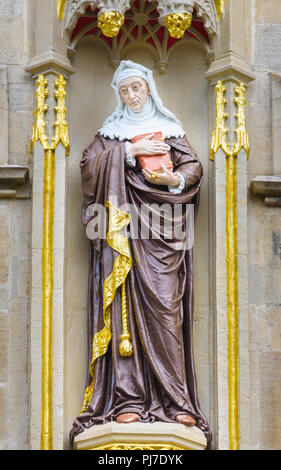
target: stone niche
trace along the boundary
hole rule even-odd
[[[95,27],[91,29],[89,22],[93,20],[93,13],[80,19],[72,33],[69,51],[69,56],[76,73],[69,78],[68,87],[68,115],[71,144],[71,152],[68,162],[67,176],[66,267],[66,323],[65,352],[67,360],[65,370],[65,404],[66,408],[65,431],[65,443],[67,447],[68,433],[72,426],[73,419],[79,414],[82,403],[88,366],[87,355],[87,299],[88,277],[88,253],[89,245],[81,219],[82,196],[79,163],[84,149],[91,143],[106,117],[110,115],[116,105],[116,98],[110,85],[116,64],[110,47],[114,48],[114,40],[107,41],[99,35]],[[153,70],[157,88],[165,106],[173,112],[182,122],[188,139],[197,152],[204,168],[205,179],[201,192],[201,204],[195,225],[194,268],[194,349],[199,398],[201,407],[208,420],[212,423],[210,398],[212,394],[213,361],[210,355],[213,327],[209,296],[209,267],[210,257],[208,192],[209,150],[209,120],[208,101],[209,85],[205,77],[211,45],[203,21],[195,19],[192,27],[184,39],[174,41],[165,59],[167,63],[165,67],[159,67],[159,51],[151,41],[145,42],[141,34],[142,29],[132,29],[132,36],[119,51],[119,60],[128,59],[139,62]],[[179,445],[168,440],[163,443],[171,445]],[[134,16],[134,12],[128,12],[129,16]]]
[[[87,312],[88,242],[81,220],[81,212],[82,198],[79,163],[83,151],[91,142],[104,120],[113,110],[116,104],[116,99],[110,85],[113,73],[113,69],[109,59],[107,49],[103,42],[87,35],[77,44],[72,63],[77,72],[69,78],[69,90],[68,117],[70,126],[71,152],[68,162],[67,189],[68,197],[67,201],[66,254],[67,265],[66,280],[66,353],[67,361],[65,375],[67,393],[65,399],[67,408],[65,427],[66,436],[71,428],[74,417],[78,415],[82,404],[87,370]],[[153,69],[158,90],[165,106],[173,111],[182,122],[188,138],[197,151],[204,168],[205,178],[201,194],[201,205],[196,222],[194,256],[195,272],[194,347],[198,388],[201,407],[210,421],[211,376],[210,342],[211,318],[209,303],[209,274],[208,181],[208,81],[203,77],[208,67],[206,56],[206,52],[198,41],[191,39],[178,44],[169,58],[169,65],[165,74],[161,74],[150,49],[143,46],[125,49],[121,58],[133,60]]]

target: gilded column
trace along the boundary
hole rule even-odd
[[[220,445],[225,448],[228,441],[227,447],[232,450],[239,450],[240,432],[240,368],[239,345],[240,341],[239,332],[240,328],[239,321],[239,306],[241,305],[239,284],[240,268],[241,266],[241,278],[244,276],[243,256],[244,254],[238,244],[238,192],[245,192],[245,180],[243,180],[243,187],[240,186],[238,191],[237,180],[238,176],[237,167],[238,159],[243,160],[244,154],[249,155],[249,143],[244,110],[246,105],[245,94],[245,86],[241,82],[237,87],[231,82],[224,84],[219,80],[215,86],[216,96],[216,105],[215,128],[212,133],[211,139],[210,160],[225,159],[225,166],[223,171],[225,180],[224,205],[225,215],[219,231],[222,235],[223,224],[225,228],[225,250],[223,251],[225,259],[225,268],[223,268],[223,256],[219,261],[216,274],[220,273],[217,280],[221,285],[218,286],[217,302],[217,312],[219,324],[225,324],[224,313],[227,317],[227,344],[221,336],[221,329],[217,333],[217,339],[219,346],[218,354],[222,356],[216,360],[221,366],[217,372],[218,376],[222,375],[222,379],[219,388],[221,392],[218,397],[218,408],[225,406],[219,402],[227,391],[228,413],[227,417],[223,412],[218,414],[222,417],[223,426],[228,421],[228,439],[222,436]],[[236,133],[236,140],[232,145],[227,143],[227,139],[228,129],[224,126],[227,118],[234,133],[228,137],[230,142]],[[229,107],[230,113],[226,114],[225,109],[226,101],[230,102]],[[223,377],[222,371],[227,369],[227,384]],[[222,218],[223,214],[218,210],[220,204],[216,203],[217,213]],[[221,296],[223,285],[226,291],[225,296]],[[227,353],[227,361],[224,360],[223,351]],[[241,239],[245,238],[245,231],[241,235]],[[235,114],[233,104],[238,108]],[[224,97],[228,90],[228,100]],[[235,118],[238,125],[234,128]],[[241,224],[245,222],[240,217]]]
[[[66,436],[64,435],[66,402],[65,383],[65,333],[66,329],[65,306],[65,282],[66,260],[65,252],[66,198],[66,178],[68,159],[64,157],[69,151],[68,124],[66,120],[66,85],[65,79],[75,72],[67,57],[68,37],[62,34],[62,25],[58,17],[66,8],[69,2],[61,0],[34,0],[34,56],[30,58],[25,68],[35,80],[35,110],[31,149],[33,154],[32,159],[32,196],[31,273],[32,278],[30,308],[30,359],[31,363],[30,380],[30,445],[32,450],[37,450],[41,447],[53,447],[53,449],[63,449]],[[41,360],[42,349],[45,351]]]
[[[54,82],[55,89],[54,94],[57,104],[54,108],[57,118],[54,124],[55,128],[55,135],[52,139],[52,143],[49,145],[49,140],[45,133],[46,126],[45,115],[49,108],[45,101],[49,97],[48,80],[40,73],[36,82],[36,91],[35,93],[36,105],[34,112],[35,120],[32,133],[30,152],[33,152],[35,145],[39,141],[44,152],[43,191],[42,232],[42,250],[41,269],[42,283],[41,287],[42,321],[41,330],[42,340],[41,391],[41,429],[40,448],[43,450],[51,450],[53,447],[53,302],[54,280],[54,217],[55,195],[55,155],[57,146],[61,142],[65,149],[66,156],[68,155],[70,145],[68,131],[68,124],[65,117],[66,113],[65,100],[65,79],[61,74]],[[37,154],[35,158],[41,158]]]

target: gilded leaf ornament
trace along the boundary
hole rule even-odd
[[[158,451],[163,450],[187,450],[183,447],[181,447],[174,445],[165,443],[161,444],[157,444],[137,443],[133,443],[129,442],[131,443],[112,443],[105,445],[101,447],[96,447],[91,450],[124,450],[122,451],[129,450],[139,450],[141,451],[146,450],[150,450],[150,451],[154,450]]]
[[[215,5],[217,13],[219,20],[223,19],[222,18],[222,14],[224,10],[224,0],[214,0]]]
[[[226,142],[226,137],[228,130],[225,126],[225,119],[229,116],[225,113],[224,109],[226,101],[224,95],[226,88],[221,81],[218,81],[215,88],[216,92],[216,108],[215,125],[215,129],[212,131],[211,138],[210,154],[209,157],[212,162],[214,159],[214,155],[220,147],[224,151],[227,156],[230,152],[228,144]]]
[[[66,155],[69,155],[70,149],[70,141],[68,128],[70,128],[66,119],[66,115],[67,109],[65,105],[66,89],[65,91],[66,82],[62,74],[54,81],[55,89],[54,95],[57,101],[57,106],[54,108],[57,114],[57,118],[54,125],[55,127],[55,135],[52,139],[52,149],[55,149],[60,141],[64,147],[66,151]]]
[[[174,13],[166,16],[165,15],[164,23],[169,32],[170,36],[174,38],[178,38],[178,39],[183,37],[186,30],[187,29],[191,26],[192,20],[192,15],[189,13]]]
[[[44,74],[40,74],[36,82],[36,90],[35,94],[36,106],[33,112],[35,119],[33,127],[31,140],[30,147],[30,152],[31,154],[37,141],[39,140],[44,150],[49,149],[48,139],[45,133],[46,122],[45,121],[45,113],[48,109],[48,106],[45,101],[49,94],[48,88],[46,88],[48,84],[48,80],[44,78]]]
[[[66,0],[57,0],[57,10],[58,18],[61,22],[62,18],[63,20],[65,8],[66,4]]]
[[[98,16],[98,26],[102,31],[105,36],[109,37],[113,37],[117,36],[120,30],[120,29],[124,23],[124,17],[120,12],[114,11],[107,11],[102,13],[102,14]]]
[[[235,92],[237,96],[233,99],[238,108],[238,112],[235,116],[238,122],[238,126],[235,132],[237,138],[232,153],[237,156],[243,147],[246,152],[249,159],[250,147],[248,133],[246,129],[246,125],[245,110],[246,104],[245,93],[246,89],[244,84],[240,82],[239,86],[235,87]]]

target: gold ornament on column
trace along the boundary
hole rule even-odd
[[[226,260],[227,282],[227,308],[228,330],[227,338],[228,350],[228,406],[229,414],[228,418],[229,422],[229,446],[230,450],[239,450],[239,347],[239,313],[238,280],[238,245],[237,222],[237,156],[232,153],[226,159]]]
[[[61,22],[62,18],[63,20],[65,8],[66,2],[66,0],[56,0],[57,4],[57,10],[58,18]]]
[[[237,96],[234,101],[238,108],[236,116],[238,125],[235,131],[237,138],[232,150],[226,142],[226,135],[228,131],[224,125],[227,115],[224,111],[224,106],[226,102],[224,95],[226,88],[219,80],[215,88],[216,92],[216,126],[212,134],[210,153],[210,160],[214,160],[214,155],[221,147],[226,156],[226,265],[227,287],[228,350],[228,400],[229,422],[229,444],[230,450],[238,450],[239,448],[239,373],[239,303],[238,280],[238,235],[237,226],[238,222],[237,209],[237,158],[241,149],[244,148],[248,156],[250,150],[244,110],[246,105],[245,94],[245,86],[242,82],[234,89]]]
[[[35,120],[33,127],[31,140],[30,145],[30,153],[32,153],[34,147],[37,141],[39,140],[44,150],[48,148],[48,139],[45,134],[45,129],[46,125],[45,118],[45,113],[48,109],[48,105],[45,103],[45,99],[49,96],[49,92],[46,88],[48,84],[48,80],[44,78],[44,76],[40,73],[36,82],[36,89],[35,96],[36,106],[33,113]]]
[[[226,246],[227,268],[227,305],[228,327],[228,378],[229,400],[229,440],[230,450],[239,450],[240,427],[239,421],[239,312],[238,271],[238,233],[237,194],[237,157],[239,157],[240,150],[244,148],[248,158],[250,150],[248,134],[246,127],[245,109],[246,105],[245,94],[245,84],[241,83],[234,90],[237,96],[233,99],[238,108],[236,116],[238,125],[235,130],[236,136],[236,142],[233,147],[231,152],[226,161]]]
[[[55,128],[55,135],[52,139],[52,148],[56,148],[60,141],[65,148],[66,152],[66,156],[68,157],[70,150],[69,126],[66,119],[66,115],[67,109],[65,103],[66,92],[65,90],[66,82],[63,75],[59,75],[55,82],[55,90],[54,95],[57,101],[57,106],[54,108],[57,114],[57,118],[54,124]]]
[[[215,5],[217,13],[218,19],[221,20],[222,18],[222,14],[224,10],[224,0],[214,0]]]
[[[225,126],[225,121],[228,116],[225,112],[225,106],[226,100],[224,96],[226,88],[221,81],[218,81],[215,87],[216,95],[216,106],[215,125],[215,129],[212,131],[211,138],[210,152],[209,157],[212,162],[214,158],[214,156],[220,147],[227,156],[230,152],[229,147],[226,142],[226,137],[228,130]]]
[[[169,35],[174,38],[181,38],[183,37],[186,30],[190,27],[192,20],[192,15],[189,13],[174,13],[166,16],[165,15],[164,23],[169,32]]]
[[[247,154],[248,159],[249,157],[250,149],[248,133],[246,129],[246,123],[245,112],[246,102],[245,95],[246,89],[244,84],[240,82],[239,86],[235,87],[235,92],[237,96],[234,101],[238,108],[238,112],[235,116],[238,122],[238,126],[235,131],[237,139],[232,152],[237,156],[243,147]]]
[[[102,31],[103,34],[108,37],[113,37],[117,36],[120,30],[120,29],[124,23],[124,14],[123,16],[120,12],[114,11],[107,11],[98,16],[98,26]]]
[[[55,82],[55,90],[54,94],[57,101],[57,105],[55,109],[57,117],[55,124],[56,130],[55,137],[52,138],[52,146],[49,145],[48,137],[45,134],[46,123],[44,114],[48,109],[48,105],[44,102],[49,94],[47,87],[48,81],[41,73],[36,82],[36,90],[35,95],[36,103],[36,107],[34,111],[35,121],[33,128],[30,149],[31,154],[37,141],[39,140],[44,150],[44,172],[43,195],[43,218],[42,241],[42,367],[41,410],[41,450],[52,450],[53,441],[52,428],[52,325],[53,302],[54,234],[54,207],[55,185],[55,150],[60,141],[64,145],[67,155],[69,152],[69,145],[68,124],[65,118],[66,111],[65,102],[65,80],[61,74]]]

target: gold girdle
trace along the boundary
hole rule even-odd
[[[109,276],[105,279],[103,289],[103,308],[104,328],[93,336],[92,351],[92,357],[89,371],[92,378],[90,385],[86,387],[82,407],[80,413],[84,413],[87,409],[90,403],[93,394],[95,379],[94,375],[95,371],[95,361],[106,353],[111,337],[111,308],[117,288],[121,287],[122,325],[123,329],[119,351],[123,357],[129,356],[134,352],[128,327],[128,320],[125,285],[127,276],[132,266],[132,260],[130,251],[128,238],[119,232],[130,223],[130,214],[116,208],[109,200],[106,205],[109,211],[109,224],[107,236],[107,242],[110,247],[119,254],[113,264],[113,269]]]

